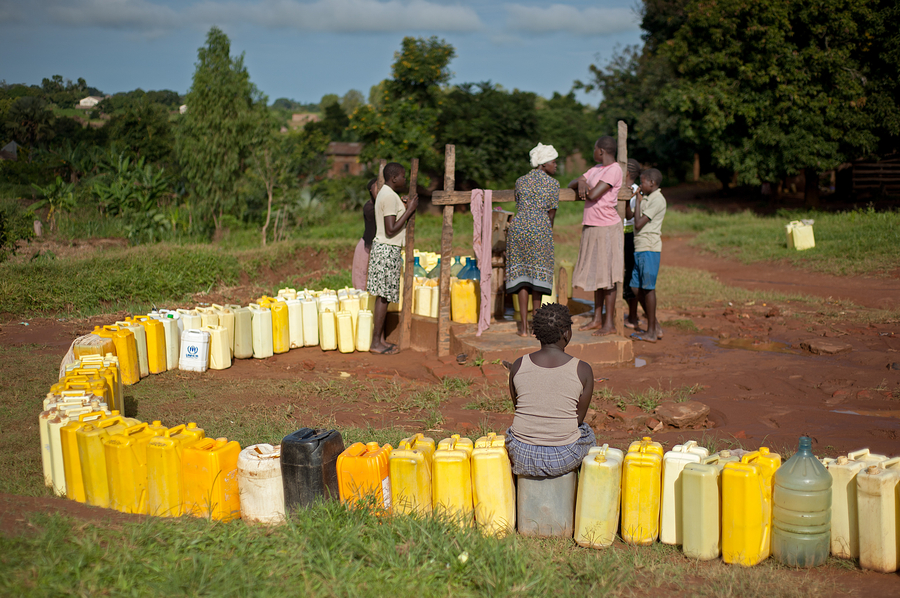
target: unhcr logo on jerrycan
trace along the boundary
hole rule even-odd
[[[205,372],[208,369],[209,357],[210,333],[208,331],[193,329],[189,329],[182,332],[181,345],[182,348],[179,361],[179,369],[189,371]]]

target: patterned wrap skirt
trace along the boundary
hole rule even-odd
[[[560,446],[547,446],[527,444],[515,438],[510,427],[506,432],[506,439],[505,443],[512,466],[512,474],[540,477],[553,477],[563,475],[579,468],[583,459],[596,442],[594,432],[587,423],[582,423],[578,429],[581,436],[574,443]]]
[[[579,252],[573,275],[573,285],[587,291],[594,291],[600,289],[611,289],[618,283],[623,283],[624,265],[624,239],[623,224],[620,219],[616,224],[605,226],[583,226]]]
[[[366,290],[371,294],[385,299],[389,302],[396,303],[400,301],[400,281],[402,264],[401,253],[402,249],[400,246],[383,244],[373,241],[369,257],[368,266]]]

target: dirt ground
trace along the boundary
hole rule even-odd
[[[753,448],[763,445],[792,453],[801,434],[809,435],[818,456],[836,456],[865,446],[878,453],[900,456],[900,316],[884,324],[846,324],[797,312],[810,307],[787,304],[728,305],[677,311],[663,310],[659,315],[665,329],[665,339],[654,344],[635,343],[636,362],[617,366],[594,365],[594,375],[619,396],[652,388],[669,389],[702,385],[693,398],[710,406],[710,429],[687,431],[665,429],[652,434],[654,439],[672,445],[691,438],[716,437],[722,446]],[[314,380],[346,378],[410,388],[437,383],[444,376],[472,379],[488,395],[503,397],[507,373],[499,364],[458,365],[455,358],[439,360],[434,354],[407,352],[397,356],[325,353],[316,347],[294,350],[264,361],[239,359],[230,370],[204,374],[214,380],[305,379]],[[663,264],[709,270],[727,285],[845,299],[865,307],[898,310],[900,278],[834,278],[770,264],[748,265],[699,253],[686,239],[664,238]],[[34,319],[5,321],[0,329],[0,345],[32,344],[62,356],[75,335],[86,331],[96,322]],[[320,397],[311,407],[330,414],[339,426],[416,428],[420,423],[410,414],[387,411],[366,400],[344,405]],[[465,431],[489,426],[501,432],[511,421],[512,415],[463,408],[472,398],[450,400],[441,406],[444,430]],[[634,427],[614,416],[615,405],[595,404],[591,419],[599,441],[622,447],[634,438],[651,432],[647,427]],[[871,596],[900,596],[900,576],[835,570],[839,587]],[[66,500],[0,496],[0,528],[15,529],[16,512],[57,508],[82,517],[86,508]],[[800,347],[811,340],[832,342],[841,352],[818,356]],[[236,404],[246,400],[245,390],[235,390],[234,396],[222,396],[222,401]],[[691,320],[699,330],[665,324],[677,320]],[[241,289],[230,290],[231,299],[240,299]],[[210,301],[218,297],[197,297],[198,301]]]

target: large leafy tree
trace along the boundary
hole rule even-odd
[[[54,136],[53,124],[55,120],[52,111],[44,99],[31,96],[22,96],[15,99],[7,110],[5,125],[8,132],[16,142],[27,147],[41,146]]]
[[[426,39],[407,37],[402,42],[400,51],[395,54],[391,78],[383,82],[376,93],[381,95],[369,105],[359,107],[352,116],[350,127],[365,144],[361,157],[364,162],[379,158],[405,161],[413,157],[419,157],[422,170],[438,173],[441,169],[441,159],[436,147],[436,132],[440,105],[444,95],[443,87],[450,79],[449,63],[456,53],[452,45],[433,37]]]
[[[536,144],[538,137],[538,117],[533,93],[517,91],[509,92],[488,82],[476,85],[464,84],[451,90],[443,101],[437,131],[441,142],[456,144],[456,159],[457,179],[479,186],[509,185],[530,168],[528,152]]]
[[[150,102],[148,98],[143,97],[129,103],[123,110],[112,117],[108,124],[110,140],[131,152],[138,157],[145,157],[150,163],[167,162],[171,156],[174,137],[167,111],[162,105]]]
[[[186,98],[187,112],[181,118],[176,131],[176,151],[185,176],[198,203],[212,217],[217,235],[222,229],[222,218],[232,206],[235,188],[253,146],[262,133],[266,115],[265,111],[266,101],[252,84],[242,58],[230,56],[230,41],[222,31],[213,26],[207,36],[207,44],[199,50],[192,86]]]

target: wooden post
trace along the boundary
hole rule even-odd
[[[399,345],[401,350],[408,350],[411,345],[411,330],[414,281],[414,241],[415,214],[412,214],[406,224],[405,267],[401,292],[402,301],[400,323]],[[418,168],[418,158],[412,158],[409,185],[410,195],[416,192]]]
[[[380,159],[379,163],[379,167],[376,185],[376,195],[380,191],[384,184],[384,176],[383,172],[387,162],[386,159]]]
[[[623,200],[627,201],[631,196],[631,189],[626,184],[627,164],[628,160],[627,147],[627,138],[628,128],[625,122],[620,120],[617,124],[617,160],[622,170],[623,181],[618,196],[617,211],[620,218],[624,220],[625,214],[625,204]],[[620,336],[624,336],[624,321],[617,309],[615,321],[615,326],[616,334]],[[617,285],[616,296],[616,304],[617,308],[623,305],[623,295],[624,285],[629,284],[629,281],[623,281],[623,284]],[[624,239],[620,242],[624,245]]]
[[[443,210],[443,217],[441,241],[441,263],[439,293],[439,301],[437,349],[439,357],[450,355],[450,309],[451,305],[450,288],[450,274],[452,255],[454,205],[444,205]],[[453,191],[455,186],[455,146],[448,143],[445,147],[445,168],[444,191]]]

